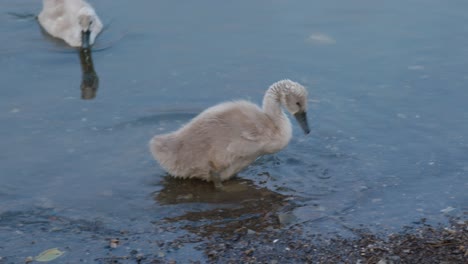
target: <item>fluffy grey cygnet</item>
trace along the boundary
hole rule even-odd
[[[260,156],[277,152],[286,147],[292,136],[292,128],[289,119],[282,110],[283,107],[294,116],[306,134],[310,132],[306,116],[307,104],[307,91],[301,84],[288,80],[281,80],[271,85],[264,96],[262,108],[248,101],[241,101],[225,102],[212,107],[208,108],[178,130],[171,133],[154,136],[149,143],[150,149],[154,157],[167,172],[174,177],[183,178],[196,178],[214,182],[216,187],[222,187],[221,182],[227,180],[256,160]]]

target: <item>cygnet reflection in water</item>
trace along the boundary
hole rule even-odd
[[[203,181],[194,179],[190,180],[184,180],[166,176],[162,182],[163,188],[160,192],[155,192],[153,197],[158,203],[163,205],[172,204],[179,204],[179,207],[184,208],[183,204],[198,203],[204,203],[216,206],[216,208],[202,211],[186,211],[180,216],[165,218],[164,221],[187,224],[182,227],[199,235],[205,236],[215,232],[220,232],[227,234],[241,231],[245,232],[249,229],[257,232],[269,228],[277,228],[282,225],[280,216],[286,211],[291,211],[295,206],[292,197],[283,195],[272,191],[267,188],[256,186],[251,180],[234,178],[224,184],[224,192],[217,192],[210,183]]]
[[[101,32],[103,25],[92,6],[83,0],[43,0],[43,8],[38,16],[38,20],[43,29],[49,34],[56,38],[63,39],[69,46],[76,47],[87,48],[93,45],[97,35]]]
[[[217,192],[210,183],[196,179],[190,180],[185,180],[167,176],[162,180],[163,189],[155,194],[154,198],[161,204],[199,203],[222,204],[239,204],[253,200],[262,200],[266,199],[271,200],[281,200],[287,197],[263,187],[256,186],[251,180],[237,178],[234,178],[224,184],[224,188],[225,192]],[[276,199],[271,199],[273,197]]]
[[[96,95],[99,85],[99,78],[96,72],[95,72],[92,58],[91,53],[91,49],[87,48],[80,48],[80,61],[82,72],[82,80],[80,88],[81,88],[81,98],[85,100],[94,99]]]
[[[263,109],[248,101],[242,101],[226,102],[207,109],[180,129],[172,133],[154,136],[149,144],[151,152],[160,165],[174,177],[183,178],[196,178],[214,182],[216,187],[222,187],[221,182],[229,179],[249,165],[260,156],[277,152],[286,147],[292,136],[292,128],[289,119],[283,111],[283,107],[295,117],[306,134],[310,132],[306,116],[307,104],[307,91],[301,84],[288,80],[282,80],[271,85],[264,95]]]

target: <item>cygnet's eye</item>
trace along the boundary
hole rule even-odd
[[[301,104],[298,102],[296,102],[296,105],[299,107],[301,107]]]

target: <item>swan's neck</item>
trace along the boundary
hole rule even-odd
[[[292,133],[292,129],[291,124],[288,118],[283,111],[282,106],[284,91],[286,88],[285,84],[281,82],[277,82],[271,86],[267,91],[264,97],[262,106],[265,114],[270,118],[274,125],[275,125],[276,129],[272,131],[272,142],[265,147],[265,153],[274,153],[285,147],[288,143],[291,137]]]
[[[278,118],[286,118],[281,106],[281,98],[282,90],[281,92],[282,87],[276,83],[275,83],[268,89],[263,99],[263,111],[268,115],[274,120]]]

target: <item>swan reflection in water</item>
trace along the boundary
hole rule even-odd
[[[214,233],[233,234],[240,232],[246,232],[249,230],[257,232],[271,228],[278,228],[283,224],[281,218],[285,211],[291,211],[295,206],[292,197],[280,194],[272,191],[267,188],[256,186],[253,181],[247,179],[235,178],[225,182],[223,191],[216,190],[211,183],[198,180],[178,179],[166,175],[161,182],[163,189],[153,194],[154,199],[161,205],[186,205],[183,215],[165,218],[165,221],[172,223],[182,223],[184,229],[202,236],[206,236]],[[197,211],[188,211],[194,207],[189,204],[208,204],[210,209]]]
[[[81,98],[85,100],[94,99],[96,95],[99,85],[99,77],[95,71],[91,53],[91,46],[94,42],[94,37],[90,43],[90,36],[91,32],[87,31],[82,34],[81,35],[82,42],[87,43],[87,44],[79,48],[79,53],[80,61],[82,72],[82,79],[80,87],[81,89]],[[59,37],[55,37],[48,33],[40,23],[40,30],[43,36],[50,41],[56,44],[59,49],[54,51],[65,53],[75,52],[76,47],[71,47],[72,49]],[[26,19],[32,21],[38,21],[38,16],[34,14],[28,13],[19,13],[9,12],[9,14],[17,19]],[[106,49],[111,45],[98,48],[98,51]]]
[[[51,36],[41,27],[41,31],[44,37],[50,41],[56,44],[58,48],[54,50],[54,51],[66,54],[73,53],[78,50],[80,61],[82,75],[80,87],[81,89],[81,99],[87,100],[94,99],[96,96],[97,91],[99,87],[99,78],[94,68],[94,63],[93,63],[91,46],[83,48],[71,48],[64,43],[63,40]],[[96,51],[104,50],[106,48],[101,48]]]
[[[80,56],[80,61],[82,72],[82,81],[80,86],[81,90],[81,98],[85,100],[94,99],[96,95],[99,85],[99,78],[96,72],[95,72],[90,48],[80,48],[79,54]]]
[[[42,30],[49,35],[55,38],[63,40],[68,45],[75,48],[80,48],[80,58],[82,70],[81,99],[91,99],[95,98],[99,83],[99,79],[94,70],[90,49],[97,37],[103,29],[103,25],[96,12],[92,6],[84,0],[43,0],[43,7],[37,18]]]

